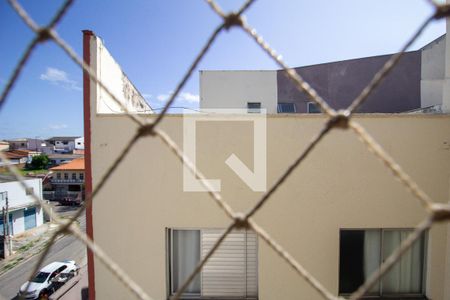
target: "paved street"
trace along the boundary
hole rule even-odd
[[[27,281],[40,255],[36,255],[30,259],[18,265],[0,277],[0,295],[6,299],[15,299],[20,286]],[[74,260],[80,265],[86,264],[86,249],[85,245],[72,236],[65,236],[57,241],[51,248],[50,252],[44,262],[43,266],[44,266],[54,261],[71,259],[69,260]],[[70,215],[75,208],[56,207],[56,212],[62,212],[63,215]],[[85,226],[86,222],[84,214],[79,220],[81,229],[85,230]]]

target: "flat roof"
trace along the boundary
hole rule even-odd
[[[53,137],[46,139],[46,141],[50,141],[65,140],[74,140],[79,138],[82,136],[59,136],[61,137],[56,136],[58,137]]]
[[[15,177],[14,175],[8,174],[0,174],[0,182],[2,183],[9,182],[18,181]],[[25,179],[35,179],[37,178],[25,177]]]
[[[60,153],[62,154],[49,154],[47,155],[49,159],[60,158],[73,158],[71,159],[82,158],[83,156],[83,154],[66,154]]]

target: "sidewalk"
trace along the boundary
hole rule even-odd
[[[12,237],[12,242],[13,254],[9,257],[0,261],[0,275],[15,267],[18,264],[41,252],[45,248],[47,243],[51,236],[58,227],[55,223],[47,222],[40,226],[26,231],[22,233]],[[60,206],[56,203],[48,203],[52,206],[52,210],[59,214],[63,218],[69,218],[79,207],[70,207]],[[56,239],[57,240],[64,236],[64,234],[60,234]]]
[[[57,226],[50,223],[46,223],[40,226],[29,230],[12,238],[13,254],[9,257],[5,259],[0,261],[0,275],[13,268],[19,263],[23,261],[40,252],[44,248],[52,233],[56,230]]]

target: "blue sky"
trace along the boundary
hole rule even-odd
[[[176,0],[154,1],[143,0],[117,1],[99,1],[77,0],[57,28],[59,35],[69,43],[80,56],[82,55],[82,29],[90,29],[103,39],[108,49],[134,84],[154,108],[163,107],[165,96],[171,92],[211,33],[221,20],[202,0]],[[245,16],[247,20],[283,57],[288,64],[293,67],[354,58],[393,53],[397,51],[428,16],[432,14],[432,8],[426,0],[386,0],[368,1],[364,0],[266,1],[259,0],[255,3]],[[82,71],[54,43],[47,42],[38,46],[0,112],[0,139],[24,137],[47,137],[59,135],[83,135],[82,96]],[[275,64],[239,28],[222,33],[200,65],[199,70],[262,69],[276,69]],[[3,89],[17,62],[33,35],[6,2],[2,1],[0,5],[0,89]],[[21,3],[38,24],[46,24],[62,2],[54,0],[22,0]],[[198,104],[199,83],[197,70],[185,87],[183,96],[174,105],[196,108]],[[417,49],[445,33],[445,21],[437,21],[430,25],[410,50]],[[237,9],[243,1],[228,0],[217,2],[227,11]]]

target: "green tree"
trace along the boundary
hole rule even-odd
[[[42,155],[37,155],[32,157],[32,161],[31,162],[27,167],[31,170],[46,169],[49,162],[49,159],[47,155],[45,154],[40,154]]]

